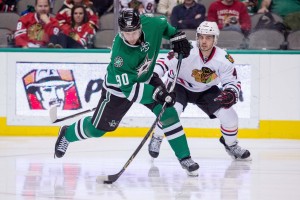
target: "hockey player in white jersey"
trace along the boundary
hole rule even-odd
[[[196,105],[212,119],[217,117],[220,121],[220,128],[222,135],[219,140],[224,146],[228,154],[235,160],[251,160],[249,151],[240,147],[237,140],[238,126],[238,117],[236,112],[232,106],[238,101],[238,97],[241,87],[241,83],[238,78],[236,70],[233,64],[234,60],[227,52],[216,46],[220,32],[216,23],[213,22],[203,21],[197,29],[196,40],[191,42],[192,48],[190,54],[187,58],[183,59],[175,88],[176,100],[175,107],[179,115],[183,112],[188,103],[192,103]],[[154,72],[161,77],[168,72],[168,77],[167,82],[172,81],[173,71],[176,71],[177,59],[172,51],[164,58],[157,60]],[[163,138],[163,133],[168,140],[168,130],[162,130],[158,123],[154,133],[148,146],[149,154],[154,158],[158,157],[161,143]],[[222,90],[217,86],[221,82]]]

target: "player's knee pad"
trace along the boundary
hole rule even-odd
[[[178,113],[177,112],[175,108],[173,107],[168,107],[163,114],[160,121],[163,126],[164,127],[169,126],[179,121]]]
[[[221,125],[225,128],[225,127],[230,128],[237,128],[238,126],[238,117],[236,111],[232,108],[227,109],[221,108],[216,112],[214,113],[216,116],[220,121]]]

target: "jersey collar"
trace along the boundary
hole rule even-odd
[[[215,53],[216,49],[214,46],[209,56],[207,56],[209,57],[205,59],[200,49],[199,48],[199,53],[200,57],[204,63],[209,62],[207,61],[211,60]]]

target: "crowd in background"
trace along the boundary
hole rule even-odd
[[[203,20],[214,21],[218,24],[220,30],[234,30],[242,33],[247,37],[250,33],[259,28],[263,28],[276,29],[286,35],[290,32],[300,29],[300,0],[195,0],[119,0],[119,8],[129,7],[134,8],[141,13],[152,13],[156,15],[165,15],[168,21],[175,27],[179,29],[191,29],[195,30]],[[93,48],[93,37],[101,28],[100,18],[108,13],[113,12],[114,0],[39,0],[35,1],[36,5],[28,5],[26,10],[17,10],[18,1],[25,1],[23,0],[0,0],[0,12],[17,12],[21,15],[14,31],[14,46],[26,48],[31,47],[66,48]],[[264,13],[258,23],[252,28],[251,17],[258,13]],[[57,1],[64,1],[61,8],[55,13],[53,13],[53,6]],[[282,18],[282,22],[275,22],[272,15],[269,13],[274,13]]]

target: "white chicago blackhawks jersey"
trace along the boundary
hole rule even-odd
[[[232,58],[227,52],[223,50],[218,47],[214,47],[210,56],[206,59],[204,59],[202,54],[196,45],[196,41],[191,41],[192,48],[188,57],[182,60],[180,71],[178,75],[177,84],[181,85],[187,89],[193,92],[202,92],[210,88],[215,85],[221,84],[224,90],[226,88],[231,88],[235,90],[239,94],[241,84],[238,78],[236,70],[233,64],[235,62]],[[154,72],[156,72],[161,78],[166,73],[168,73],[168,81],[171,81],[176,71],[178,60],[174,56],[174,54],[171,50],[164,58],[160,58],[157,60]]]

